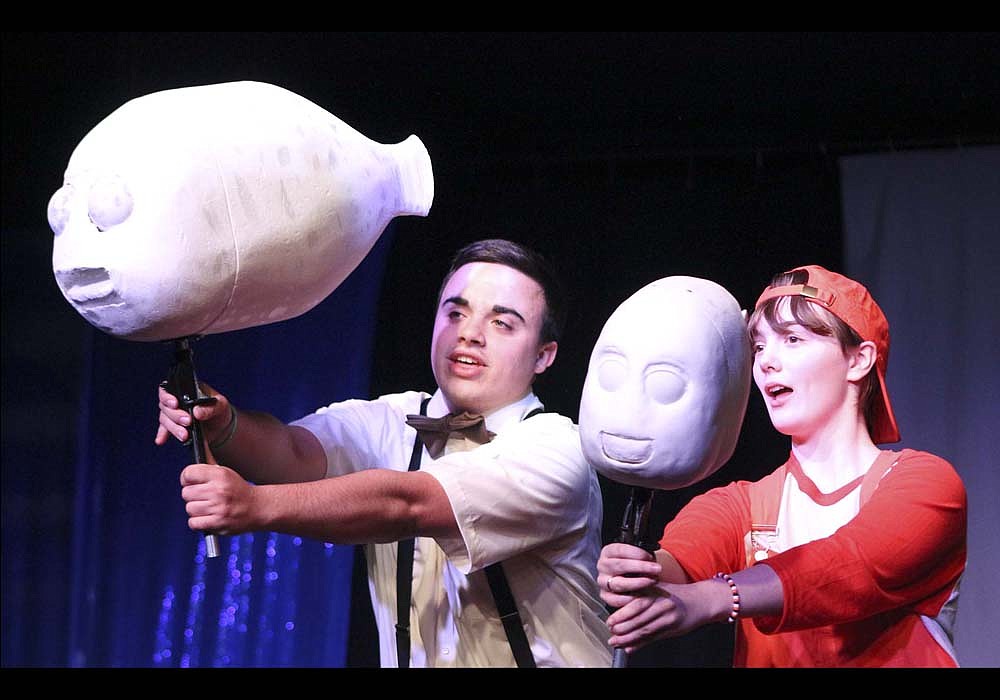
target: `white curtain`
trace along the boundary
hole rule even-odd
[[[853,156],[840,159],[846,274],[867,284],[890,321],[891,345],[887,382],[903,440],[896,446],[927,450],[948,459],[962,476],[969,496],[968,565],[961,587],[955,644],[961,665],[969,667],[1000,667],[1000,340],[1000,147],[980,147]]]

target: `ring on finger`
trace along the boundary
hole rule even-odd
[[[615,577],[613,576],[609,576],[606,581],[606,587],[608,591],[609,592],[614,593],[611,586],[611,580]]]

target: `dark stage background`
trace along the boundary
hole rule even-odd
[[[155,387],[170,361],[167,346],[121,342],[97,333],[64,301],[52,275],[46,207],[74,147],[95,124],[129,99],[162,89],[245,79],[276,83],[310,99],[377,142],[394,143],[416,133],[431,152],[436,198],[428,218],[397,218],[357,272],[315,310],[285,323],[202,339],[195,347],[199,374],[244,405],[268,408],[287,421],[335,399],[434,386],[428,363],[434,297],[451,252],[464,243],[493,235],[520,240],[559,260],[575,302],[557,362],[537,386],[548,408],[575,418],[590,350],[608,315],[636,289],[660,277],[679,274],[712,278],[749,305],[773,273],[801,263],[845,269],[840,158],[861,154],[954,151],[998,143],[1000,35],[993,33],[493,33],[3,33],[3,666],[377,666],[363,576],[348,572],[354,551],[284,538],[230,538],[224,562],[200,562],[174,484],[187,455],[180,446],[154,449]],[[735,456],[718,474],[691,488],[656,496],[654,529],[696,493],[736,478],[758,478],[785,459],[788,448],[753,395]],[[730,630],[721,626],[648,648],[631,659],[634,666],[727,666]],[[627,494],[624,487],[605,481],[605,535],[613,540]],[[972,665],[996,665],[995,637],[966,645]]]

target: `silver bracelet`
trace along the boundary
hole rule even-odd
[[[217,442],[209,443],[209,447],[214,450],[221,448],[227,443],[228,443],[235,433],[237,428],[238,418],[238,414],[235,408],[230,403],[231,414],[231,418],[226,430],[226,433],[224,438]]]

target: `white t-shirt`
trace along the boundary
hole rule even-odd
[[[416,538],[411,613],[411,667],[500,667],[516,665],[483,570],[487,566],[501,560],[538,667],[611,666],[605,608],[596,585],[596,562],[601,549],[602,499],[597,476],[582,454],[577,427],[567,417],[544,413],[522,420],[542,403],[530,392],[525,398],[486,416],[486,427],[497,435],[491,442],[469,451],[446,453],[433,461],[424,449],[421,469],[438,479],[453,508],[461,536],[443,539]],[[313,432],[326,451],[329,478],[374,467],[407,471],[416,434],[405,422],[406,414],[417,414],[425,392],[407,392],[379,397],[373,401],[352,400],[330,405],[293,423]],[[379,636],[382,667],[397,667],[395,639],[397,543],[366,545],[370,588]],[[436,417],[448,412],[439,390],[428,403],[427,416]]]

